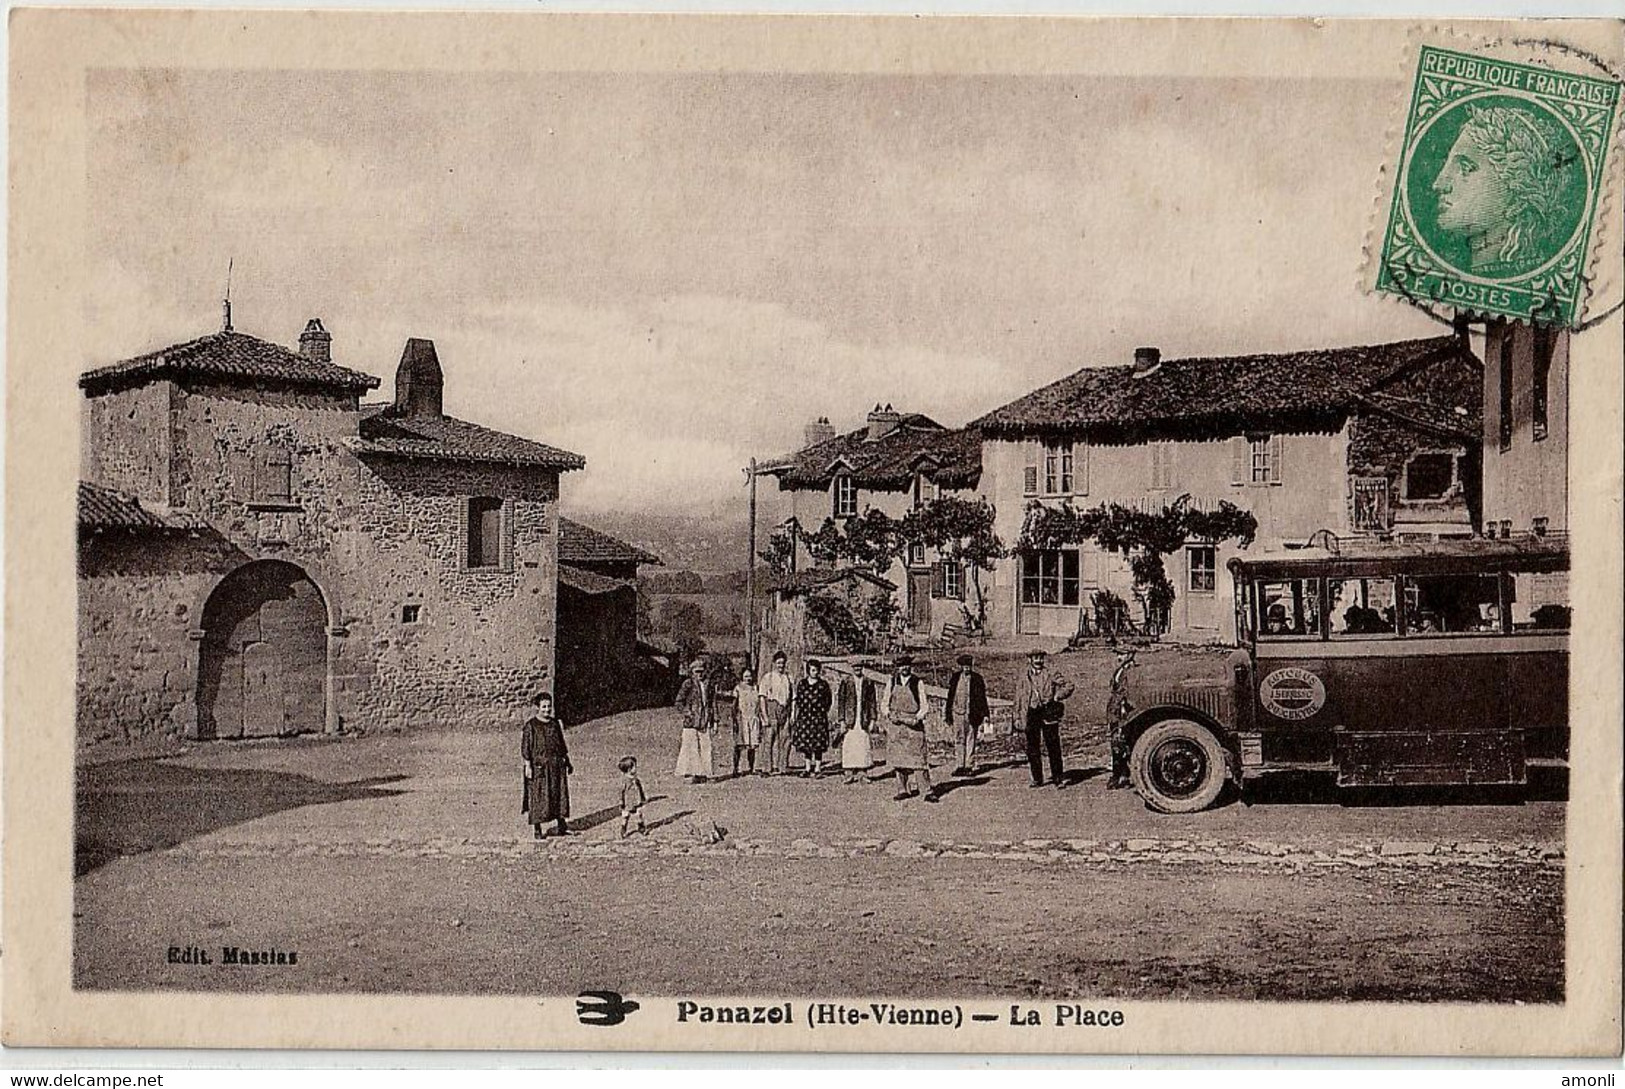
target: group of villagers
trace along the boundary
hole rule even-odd
[[[683,722],[675,774],[696,784],[713,778],[714,736],[730,744],[731,775],[821,777],[830,751],[837,746],[845,784],[867,782],[873,759],[859,690],[847,679],[834,690],[817,658],[807,660],[801,677],[791,680],[783,652],[773,655],[769,671],[759,678],[749,665],[726,693],[703,658],[694,660],[676,698]],[[938,802],[942,793],[931,779],[926,738],[928,698],[908,656],[899,657],[877,705],[877,725],[885,730],[887,763],[898,781],[897,802],[920,796],[927,802]],[[570,761],[563,724],[555,713],[551,694],[542,693],[522,733],[523,809],[537,838],[568,834]],[[944,717],[958,736],[959,776],[973,773],[977,734],[989,715],[985,686],[966,655],[948,688]],[[620,759],[622,836],[647,830],[642,813],[648,799],[632,755]],[[718,697],[732,704],[732,714],[718,715]],[[800,771],[792,769],[791,748],[801,755]]]
[[[837,748],[845,784],[865,782],[873,762],[870,735],[861,706],[861,689],[848,678],[836,677],[834,688],[819,659],[807,659],[801,677],[791,680],[783,652],[773,655],[769,671],[760,677],[747,665],[731,690],[722,693],[703,659],[695,659],[675,701],[684,715],[675,775],[699,783],[713,777],[713,737],[730,739],[731,777],[795,775],[813,779],[824,775],[828,754]],[[941,796],[930,775],[925,726],[929,711],[926,695],[909,656],[900,656],[875,708],[877,723],[885,732],[887,762],[899,781],[896,801],[919,796],[934,804]],[[978,686],[979,708],[960,707],[961,735],[959,772],[969,774],[976,730],[987,717],[985,690]],[[732,715],[718,711],[718,696],[733,707]],[[801,770],[792,770],[791,749],[801,756]],[[963,672],[970,674],[969,659],[961,662]]]

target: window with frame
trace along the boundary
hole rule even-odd
[[[503,501],[496,497],[475,497],[468,500],[467,539],[466,561],[469,568],[482,569],[494,569],[502,567]]]
[[[926,556],[926,546],[920,542],[908,542],[906,549],[906,565],[915,568],[922,568],[927,565]]]
[[[835,517],[851,517],[857,515],[857,488],[850,474],[843,473],[835,476],[833,488],[833,512]]]
[[[1395,580],[1391,577],[1333,578],[1327,581],[1329,633],[1332,638],[1395,634],[1397,630]]]
[[[274,445],[267,448],[255,462],[254,501],[264,503],[290,503],[292,499],[292,452],[285,447]]]
[[[1493,574],[1408,577],[1403,578],[1405,600],[1406,634],[1416,636],[1498,633],[1502,630],[1499,577]]]
[[[1558,335],[1557,331],[1548,327],[1540,326],[1534,330],[1532,389],[1532,437],[1535,442],[1545,440],[1549,433],[1549,392],[1551,367]]]
[[[1506,606],[1511,618],[1511,630],[1516,633],[1532,631],[1567,631],[1571,623],[1567,572],[1514,572],[1508,577]]]
[[[1511,448],[1513,436],[1513,337],[1511,323],[1502,323],[1502,334],[1499,342],[1497,374],[1498,384],[1498,441],[1500,450],[1505,451]]]
[[[917,473],[915,479],[913,494],[913,508],[918,509],[939,497],[940,489],[923,473]]]
[[[1071,492],[1073,466],[1073,452],[1070,443],[1047,444],[1044,451],[1043,492],[1047,495],[1065,495]]]
[[[959,564],[953,560],[944,558],[938,565],[937,574],[936,596],[949,599],[964,600],[964,588],[963,571]]]
[[[1449,452],[1426,452],[1413,455],[1406,464],[1403,479],[1403,494],[1406,501],[1439,500],[1448,496],[1456,483],[1456,455]]]
[[[1253,484],[1274,484],[1280,481],[1280,441],[1278,436],[1261,436],[1249,439],[1249,482]]]
[[[1193,593],[1212,593],[1216,591],[1217,573],[1216,546],[1209,544],[1191,545],[1187,550],[1188,572],[1188,590]]]
[[[1255,597],[1259,618],[1258,639],[1319,638],[1321,620],[1318,579],[1263,580],[1257,583]]]
[[[1080,601],[1079,554],[1075,549],[1039,551],[1022,556],[1021,605],[1051,605],[1078,606]]]
[[[1175,444],[1168,442],[1157,442],[1150,445],[1151,461],[1151,478],[1150,487],[1155,490],[1169,489],[1175,486]]]

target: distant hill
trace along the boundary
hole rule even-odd
[[[737,514],[678,515],[635,512],[602,512],[580,513],[565,511],[567,516],[643,548],[661,557],[665,568],[644,568],[645,575],[661,571],[693,571],[705,574],[742,571],[748,561],[748,527],[746,513],[741,509]],[[759,521],[759,547],[765,547],[766,536],[773,528]]]

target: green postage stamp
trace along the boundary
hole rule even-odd
[[[1378,291],[1521,320],[1568,326],[1580,319],[1588,248],[1592,243],[1620,95],[1620,82],[1426,46],[1420,52],[1375,282]]]

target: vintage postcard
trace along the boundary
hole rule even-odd
[[[1622,148],[1621,23],[686,16],[19,10],[11,16],[4,1033],[8,1045],[906,1052],[1613,1055],[1620,1053]]]

